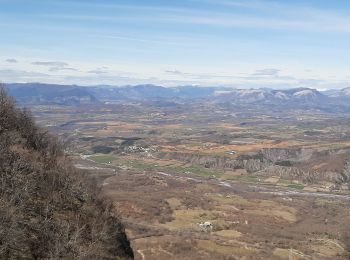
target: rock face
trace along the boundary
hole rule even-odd
[[[64,155],[60,146],[54,137],[37,127],[29,114],[17,108],[12,100],[0,88],[0,177],[1,181],[0,196],[0,259],[133,259],[133,253],[120,220],[113,215],[111,206],[99,195],[99,191],[93,188],[83,173],[76,169]]]
[[[208,168],[224,169],[228,170],[241,169],[245,169],[250,174],[266,176],[278,176],[284,179],[301,181],[305,183],[314,183],[331,182],[335,188],[342,186],[348,186],[350,183],[350,150],[342,150],[344,149],[325,151],[316,151],[312,149],[288,149],[274,148],[272,149],[263,149],[254,154],[246,155],[241,155],[233,159],[228,157],[203,155],[175,152],[163,153],[158,154],[159,158],[178,160],[187,163],[201,165]]]

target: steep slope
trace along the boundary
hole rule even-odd
[[[27,112],[16,108],[14,101],[7,96],[4,91],[0,88],[0,259],[133,259],[133,254],[121,223],[111,212],[111,206],[98,196],[98,191],[93,188],[84,177],[82,173],[75,169],[64,155],[57,141],[48,133],[37,127]]]

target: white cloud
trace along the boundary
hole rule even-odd
[[[65,62],[53,61],[36,61],[31,63],[33,65],[43,66],[47,66],[64,67],[69,65],[69,64]]]
[[[341,88],[348,85],[348,73],[343,77],[335,77],[315,71],[309,72],[304,69],[299,71],[275,66],[264,68],[261,66],[253,66],[255,70],[251,71],[251,66],[226,69],[222,71],[218,71],[215,67],[209,68],[185,67],[180,67],[168,69],[166,65],[155,68],[154,67],[147,69],[146,65],[139,64],[138,66],[130,64],[123,66],[117,66],[112,64],[100,65],[102,64],[90,63],[58,62],[61,67],[52,67],[56,62],[45,62],[46,65],[34,65],[30,58],[16,65],[17,69],[8,69],[6,63],[0,64],[0,81],[7,82],[36,82],[66,84],[89,85],[98,85],[103,84],[114,85],[157,84],[167,86],[189,85],[210,86],[221,86],[247,88],[257,88],[262,87],[277,88],[310,87],[319,89],[330,88]],[[74,67],[69,66],[70,63],[74,64]]]
[[[91,70],[87,71],[87,73],[93,74],[97,74],[97,75],[101,74],[105,74],[109,73],[108,69],[105,67],[100,67],[102,68],[98,68]]]
[[[52,67],[48,70],[51,72],[67,71],[79,71],[79,70],[74,68],[68,67]]]
[[[165,72],[172,75],[182,75],[182,76],[186,75],[186,74],[178,70],[166,70]]]
[[[7,63],[18,63],[18,61],[17,60],[13,58],[10,58],[5,60]]]
[[[279,69],[275,69],[271,68],[272,69],[261,69],[254,71],[256,72],[251,75],[258,76],[276,76],[278,75],[280,71]]]
[[[11,83],[14,82],[30,82],[43,80],[48,77],[50,77],[50,75],[43,73],[31,71],[18,70],[8,69],[0,69],[0,81]]]

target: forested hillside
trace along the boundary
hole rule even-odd
[[[111,212],[111,206],[100,197],[97,190],[89,182],[82,173],[75,169],[65,156],[57,140],[44,130],[36,126],[28,111],[17,108],[15,102],[7,96],[4,90],[0,88],[0,259],[133,259],[133,254],[121,223]]]

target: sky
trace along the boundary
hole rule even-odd
[[[34,82],[88,85],[111,85],[156,84],[166,86],[191,85],[245,88],[278,88],[307,87],[319,89],[341,88],[350,87],[350,1],[346,0],[180,0],[173,1],[143,0],[0,0],[0,82]]]

